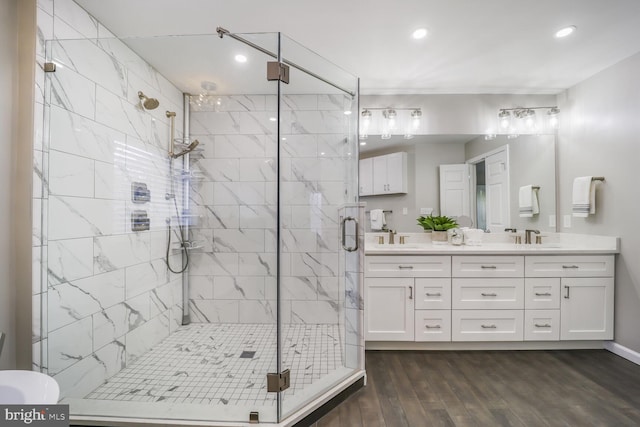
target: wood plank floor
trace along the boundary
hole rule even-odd
[[[432,352],[404,351],[366,351],[368,385],[354,394],[318,421],[313,427],[377,427],[480,426],[640,426],[640,367],[605,350],[575,350],[571,351],[454,351]]]

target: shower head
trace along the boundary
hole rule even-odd
[[[188,153],[192,151],[199,145],[199,141],[196,139],[191,142],[184,150],[178,153],[172,154],[171,153],[171,157],[175,159],[176,158],[183,156]]]
[[[142,91],[138,91],[138,96],[141,102],[142,107],[146,110],[152,110],[158,107],[160,102],[156,99],[147,97]]]

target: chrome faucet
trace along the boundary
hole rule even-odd
[[[533,233],[537,235],[541,234],[539,230],[526,229],[528,230],[525,230],[525,244],[530,244],[532,243],[531,238],[531,234]]]
[[[395,243],[394,238],[396,232],[392,230],[389,230],[389,235],[388,242],[389,244],[393,244]]]

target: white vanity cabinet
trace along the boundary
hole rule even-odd
[[[452,341],[523,341],[524,291],[524,256],[502,256],[452,256]]]
[[[451,257],[447,256],[369,256],[365,258],[365,339],[369,341],[449,341],[451,336],[450,322],[451,292]]]
[[[593,255],[569,256],[531,256],[527,258],[525,270],[528,280],[534,280],[533,278],[543,277],[549,279],[535,279],[537,284],[547,283],[551,286],[549,290],[555,300],[557,295],[560,315],[559,330],[559,340],[613,340],[614,302],[614,255]]]
[[[439,254],[422,255],[366,255],[365,260],[365,340],[370,341],[447,342],[464,347],[464,342],[519,342],[526,346],[528,342],[536,348],[567,348],[567,341],[584,341],[613,339],[614,299],[614,255],[492,255],[444,255]]]

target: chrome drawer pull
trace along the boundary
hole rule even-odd
[[[498,295],[495,293],[481,293],[482,296],[490,297],[494,297]]]
[[[401,269],[412,269],[415,267],[408,265],[410,266],[404,265],[399,265],[398,268]]]
[[[493,324],[491,325],[484,325],[484,324],[480,326],[484,329],[496,329],[497,327],[497,326]]]
[[[441,329],[441,326],[439,325],[425,325],[425,328],[430,329]]]
[[[534,294],[537,296],[551,296],[552,294],[547,292],[543,293],[539,293],[537,292]]]
[[[497,266],[493,265],[483,265],[482,264],[481,269],[497,269]]]
[[[441,296],[441,293],[426,293],[426,296]]]
[[[535,324],[535,327],[540,328],[551,328],[551,325],[549,324]]]
[[[562,268],[565,269],[577,269],[580,267],[576,265],[563,265]]]

